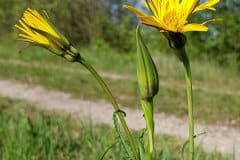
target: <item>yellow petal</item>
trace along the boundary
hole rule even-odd
[[[143,16],[147,16],[145,13],[139,10],[134,7],[127,5],[123,5],[123,7],[127,9],[137,15],[138,17]]]
[[[218,0],[209,0],[207,1],[206,2],[201,4],[197,6],[193,12],[195,12],[207,9],[215,11],[216,9],[212,7],[220,1]]]
[[[139,17],[144,24],[148,25],[161,29],[163,28],[161,24],[157,22],[154,18],[149,16],[144,16],[146,17]]]
[[[184,25],[182,32],[195,31],[208,31],[208,27],[204,26],[203,24],[199,24],[191,23],[192,24],[188,24]]]
[[[191,13],[195,8],[198,4],[200,0],[182,0],[181,5],[187,10],[189,10],[187,11]]]
[[[139,18],[144,24],[156,27],[160,29],[161,27],[159,23],[152,17],[147,15],[141,11],[140,11],[137,9],[131,6],[125,5],[124,4],[124,8],[126,8],[130,11],[137,15]]]
[[[169,6],[170,10],[171,10],[175,9],[179,7],[179,0],[169,0]]]
[[[28,8],[24,14],[24,18],[23,19],[25,22],[27,24],[33,28],[41,30],[50,34],[55,37],[60,39],[60,37],[53,28],[42,15],[37,12],[36,10]]]
[[[192,13],[192,12],[196,7],[198,4],[200,0],[182,0],[180,5],[181,7],[181,13],[184,13],[184,17],[186,21]]]

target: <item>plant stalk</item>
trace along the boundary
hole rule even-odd
[[[78,59],[79,64],[80,63],[93,75],[100,85],[105,92],[107,96],[111,102],[114,108],[114,109],[117,113],[119,119],[126,135],[130,145],[132,149],[132,151],[134,155],[136,160],[138,159],[138,154],[135,142],[134,141],[133,137],[128,127],[123,115],[120,111],[120,108],[118,104],[112,94],[110,90],[104,81],[94,68],[84,59],[82,57]]]
[[[184,47],[182,48],[176,49],[176,53],[179,59],[180,59],[184,66],[185,71],[185,75],[187,92],[188,110],[188,114],[189,132],[189,145],[188,160],[194,160],[194,126],[193,109],[193,101],[192,84],[191,67],[190,65],[188,56],[187,56],[185,48]]]
[[[143,99],[141,100],[141,104],[144,114],[145,121],[146,121],[147,133],[148,139],[147,137],[147,142],[146,149],[147,147],[146,158],[144,159],[148,160],[152,160],[153,156],[154,146],[154,141],[153,143],[154,137],[154,115],[153,102],[153,98],[148,98],[150,99]]]

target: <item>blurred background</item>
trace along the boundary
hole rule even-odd
[[[24,10],[29,7],[39,10],[46,10],[52,22],[80,51],[82,56],[89,60],[92,65],[97,69],[106,81],[119,103],[132,109],[138,109],[138,92],[135,69],[136,64],[135,29],[138,22],[137,17],[122,7],[124,3],[143,8],[139,0],[22,0],[0,0],[0,81],[5,80],[15,84],[22,84],[33,87],[42,86],[48,91],[55,91],[69,94],[75,98],[96,102],[104,100],[105,96],[96,81],[79,64],[71,64],[41,48],[29,47],[25,44],[17,41],[17,33],[14,27]],[[222,0],[216,7],[216,12],[208,11],[200,12],[193,15],[189,21],[194,22],[201,22],[214,18],[222,18],[224,21],[208,23],[209,31],[201,33],[196,32],[186,33],[187,39],[187,51],[190,57],[193,75],[195,115],[196,122],[206,125],[227,126],[239,130],[240,124],[240,34],[240,0]],[[34,154],[36,159],[71,159],[78,158],[80,154],[83,159],[97,159],[103,148],[106,148],[116,140],[114,130],[109,129],[109,126],[99,125],[95,127],[90,123],[83,122],[80,126],[72,122],[72,118],[42,110],[34,109],[35,104],[31,104],[31,94],[23,100],[4,95],[3,91],[10,86],[1,85],[0,111],[0,155],[5,159],[29,159]],[[167,115],[172,115],[180,119],[186,118],[187,114],[184,73],[182,65],[178,61],[164,36],[156,29],[145,27],[142,30],[144,38],[158,68],[160,79],[160,90],[156,100],[156,113],[163,113]],[[179,139],[165,135],[157,140],[161,145],[167,138],[167,144],[174,154],[170,154],[168,149],[160,146],[158,149],[160,153],[175,159],[181,156],[176,150],[180,150],[182,144]],[[118,147],[108,155],[108,159],[120,159],[122,154]],[[229,159],[216,152],[218,159]],[[202,157],[207,156],[200,146],[199,152],[203,152]],[[109,132],[110,138],[105,134],[106,128]],[[235,137],[240,134],[236,132]],[[30,149],[33,145],[37,146]]]
[[[21,15],[24,9],[28,7],[45,10],[49,13],[51,19],[62,32],[71,39],[74,44],[81,46],[86,46],[91,44],[108,46],[124,53],[129,53],[134,50],[135,37],[133,36],[135,27],[137,23],[137,18],[129,12],[124,9],[121,5],[128,3],[132,5],[139,6],[142,4],[136,0],[101,0],[97,1],[91,0],[65,0],[64,2],[60,0],[40,0],[42,1],[27,0],[23,1],[19,0],[1,0],[0,5],[0,19],[1,17],[0,31],[1,37],[12,31],[13,26]],[[206,33],[188,33],[190,55],[198,58],[209,57],[219,61],[222,65],[227,65],[229,56],[235,55],[239,58],[239,52],[240,48],[239,39],[238,25],[240,20],[239,12],[240,4],[237,0],[222,0],[216,7],[218,11],[216,12],[204,12],[194,15],[191,21],[202,21],[215,17],[219,17],[223,19],[223,22],[209,23],[210,31]],[[151,45],[158,49],[165,50],[169,48],[164,41],[166,41],[161,39],[159,34],[149,34],[146,38],[151,40]],[[149,32],[158,32],[155,30],[151,30]],[[199,52],[199,48],[201,48],[201,52]]]

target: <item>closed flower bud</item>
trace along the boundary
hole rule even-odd
[[[146,46],[143,41],[142,37],[140,33],[140,27],[138,26],[136,31],[137,51],[137,75],[139,88],[140,90],[141,98],[145,99],[152,98],[156,95],[159,89],[159,80],[157,71],[156,67],[148,50]]]

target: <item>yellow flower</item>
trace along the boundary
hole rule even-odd
[[[190,31],[206,31],[209,29],[205,25],[208,21],[198,24],[200,23],[190,23],[188,22],[188,18],[195,12],[207,9],[215,11],[214,10],[216,9],[212,7],[220,1],[218,0],[207,0],[205,3],[199,4],[199,0],[146,0],[145,4],[146,8],[150,11],[152,15],[150,16],[139,10],[134,7],[128,5],[124,5],[125,9],[126,8],[138,16],[144,24],[158,28],[161,32],[168,32],[182,33]]]
[[[80,55],[78,54],[76,49],[71,46],[69,41],[61,34],[57,31],[57,30],[50,22],[48,18],[47,12],[43,12],[46,14],[42,15],[40,13],[33,9],[28,8],[23,14],[21,18],[15,26],[20,32],[19,35],[20,40],[21,40],[32,43],[32,44],[41,46],[46,48],[56,54],[65,58],[69,60],[72,60],[78,56]]]

